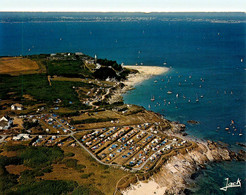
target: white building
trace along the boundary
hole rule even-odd
[[[0,118],[0,130],[6,130],[10,128],[13,123],[13,122],[12,118],[11,118],[7,116],[2,116],[4,117]]]
[[[81,52],[75,52],[75,55],[81,56],[79,55],[85,55]]]
[[[30,139],[31,138],[29,134],[18,134],[18,135],[13,137],[14,142],[15,141],[18,141],[24,139]]]
[[[23,110],[23,105],[21,104],[18,103],[11,105],[11,110]]]

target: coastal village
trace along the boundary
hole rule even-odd
[[[80,168],[72,169],[73,164],[61,169],[58,162],[52,161],[50,165],[51,172],[44,172],[40,175],[36,175],[32,178],[42,180],[48,179],[55,180],[63,180],[62,176],[56,173],[66,170],[70,170],[69,179],[77,181],[76,177],[73,179],[73,175],[80,174],[80,184],[83,183],[83,177],[88,179],[87,183],[91,185],[98,180],[96,173],[90,170],[83,173],[90,166],[101,166],[112,171],[123,171],[109,178],[114,184],[108,189],[103,189],[99,182],[95,188],[99,189],[103,194],[121,194],[132,183],[136,183],[136,177],[144,179],[158,175],[158,170],[164,169],[164,165],[169,167],[168,171],[175,174],[180,169],[190,163],[186,156],[195,153],[206,153],[202,160],[193,156],[195,164],[203,164],[209,161],[220,159],[230,160],[232,155],[224,148],[216,148],[213,142],[202,144],[186,137],[184,131],[185,125],[169,121],[162,116],[136,105],[124,104],[121,94],[132,87],[130,79],[133,75],[139,75],[138,70],[130,69],[130,67],[124,67],[111,60],[93,58],[80,52],[75,53],[44,54],[22,57],[0,57],[0,63],[4,68],[0,70],[1,77],[0,84],[1,93],[0,100],[0,140],[1,156],[11,158],[18,154],[18,150],[22,154],[25,148],[53,148],[57,147],[72,156],[64,160],[70,161],[82,163]],[[24,173],[34,169],[28,166],[27,161],[31,161],[31,157],[25,158],[20,155],[23,159],[23,165],[2,163],[2,168],[7,175],[14,175],[20,178],[24,177]],[[163,190],[172,193],[176,193],[185,188],[183,184],[178,188],[174,186]],[[82,153],[86,156],[86,160],[79,159]],[[151,77],[154,73],[141,77],[145,79]],[[183,162],[175,161],[178,157],[183,158]],[[107,180],[106,176],[100,175],[101,179]],[[84,162],[89,159],[88,165]],[[196,165],[190,169],[196,169]],[[57,176],[54,179],[52,173]],[[21,171],[17,170],[21,166]]]

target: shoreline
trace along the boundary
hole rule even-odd
[[[146,80],[147,80],[155,76],[161,75],[168,72],[171,69],[167,67],[151,66],[142,66],[128,65],[124,65],[123,68],[131,69],[139,71],[137,72],[139,73],[131,74],[129,75],[126,80],[122,82],[124,85],[124,87],[122,88],[117,89],[112,95],[109,101],[110,104],[117,102],[120,100],[122,100],[122,95],[128,91],[133,89],[135,86],[140,84]]]
[[[154,194],[158,195],[169,194],[185,194],[184,191],[189,188],[193,183],[191,176],[199,170],[204,168],[208,163],[227,161],[230,161],[234,159],[233,153],[226,148],[222,147],[215,142],[209,141],[206,142],[201,140],[196,141],[197,146],[196,148],[186,151],[186,153],[178,153],[170,158],[164,163],[161,166],[161,168],[147,179],[136,183],[132,184],[127,188],[120,191],[124,195],[141,195]],[[190,140],[190,138],[184,138],[180,133],[168,132],[167,134],[175,136],[179,136],[186,140]]]
[[[171,69],[166,67],[152,66],[139,66],[129,65],[125,65],[122,67],[129,69],[133,69],[138,71],[139,73],[129,75],[127,80],[125,81],[124,82],[125,85],[129,85],[134,86],[139,84],[146,80],[150,79],[151,77],[161,75],[169,71]]]
[[[125,189],[120,190],[122,194],[127,195],[161,194],[184,194],[184,192],[192,183],[191,179],[191,175],[196,172],[200,169],[205,167],[209,163],[221,161],[230,161],[237,158],[237,154],[222,146],[215,142],[208,140],[202,140],[198,138],[195,139],[188,136],[183,136],[180,127],[176,122],[172,122],[172,129],[165,133],[168,135],[176,136],[183,139],[183,140],[195,142],[197,145],[196,149],[189,150],[184,153],[178,153],[162,164],[160,169],[148,178],[142,181],[138,180],[137,183],[133,183]],[[130,74],[127,78],[123,83],[125,85],[123,88],[119,87],[114,93],[111,97],[111,103],[113,103],[123,99],[122,95],[144,81],[150,79],[151,77],[161,75],[170,70],[166,67],[146,66],[124,66],[124,68],[134,69],[139,72],[135,74]]]

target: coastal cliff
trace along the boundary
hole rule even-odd
[[[163,165],[159,172],[153,175],[154,180],[161,186],[165,186],[166,188],[165,193],[170,194],[179,194],[183,192],[189,183],[191,175],[195,172],[201,167],[202,167],[207,163],[215,161],[226,161],[231,160],[230,153],[227,149],[218,147],[217,148],[213,142],[209,142],[205,143],[199,143],[197,148],[184,154],[179,154],[170,159],[167,163]]]
[[[192,182],[191,178],[192,174],[199,170],[200,168],[204,168],[208,163],[214,162],[236,160],[245,160],[245,153],[241,152],[238,154],[230,151],[225,147],[215,142],[209,141],[205,142],[197,141],[197,147],[194,149],[185,153],[179,153],[172,157],[161,166],[160,170],[152,175],[148,180],[140,181],[136,184],[130,186],[123,194],[128,195],[135,194],[133,195],[144,194],[146,191],[149,194],[184,194],[185,189],[189,187]]]
[[[185,125],[177,122],[173,122],[169,121],[172,127],[164,133],[170,136],[180,137],[183,140],[190,141],[194,143],[195,147],[181,151],[177,151],[175,155],[172,156],[166,161],[156,169],[150,177],[143,176],[144,180],[140,181],[137,175],[138,182],[134,184],[131,184],[129,188],[121,190],[124,195],[132,195],[155,194],[185,194],[185,190],[191,186],[192,182],[191,176],[200,169],[206,167],[206,164],[214,162],[237,160],[246,160],[246,155],[244,151],[237,153],[231,151],[222,143],[217,143],[209,140],[205,141],[200,140],[191,138],[185,133]],[[127,82],[125,82],[125,90],[121,90],[118,94],[119,96],[126,91],[130,89],[126,88],[138,84],[136,77],[129,77]],[[148,74],[141,70],[139,76],[146,74]],[[194,121],[189,121],[189,123],[196,124],[200,122]],[[136,67],[132,67],[130,68],[137,69]],[[143,75],[141,78],[144,79]]]

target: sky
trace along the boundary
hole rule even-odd
[[[219,12],[246,12],[246,0],[1,0],[0,11],[73,11],[96,12],[195,12],[210,12],[214,11]]]

